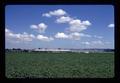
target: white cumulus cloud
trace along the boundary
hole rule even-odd
[[[55,38],[59,38],[64,39],[68,38],[68,35],[64,34],[66,33],[58,32],[55,36]]]
[[[31,25],[31,27],[30,25],[31,29],[38,29],[38,26],[36,25]]]
[[[62,16],[55,21],[58,23],[66,23],[72,20],[73,19],[68,16]]]
[[[86,21],[82,21],[82,24],[86,26],[90,26],[91,24],[87,19]]]
[[[114,28],[114,24],[109,24],[108,27],[113,28]]]
[[[41,14],[43,15],[41,16],[50,17],[52,16],[48,13],[44,13],[45,14]]]
[[[72,32],[80,32],[87,29],[89,25],[90,27],[91,24],[88,20],[84,21],[78,20],[80,19],[76,19],[69,22],[70,27],[69,28],[69,30]]]
[[[41,41],[47,41],[48,42],[54,40],[54,38],[41,35],[37,35],[37,37],[36,38]]]
[[[44,33],[47,27],[48,27],[45,23],[41,23],[37,25],[31,25],[30,28],[35,30],[39,32],[40,33]]]
[[[50,11],[49,13],[45,13],[41,15],[43,16],[49,17],[54,16],[60,16],[68,14],[62,9],[56,9],[58,10]]]

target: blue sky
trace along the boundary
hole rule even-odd
[[[7,5],[5,9],[5,21],[6,35],[5,44],[6,48],[60,48],[109,48],[114,48],[114,7],[111,5]]]

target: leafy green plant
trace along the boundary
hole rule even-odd
[[[56,53],[38,52],[29,52],[31,53],[24,52],[20,53],[12,52],[7,52],[5,58],[6,56],[6,77],[9,78],[110,78],[114,77],[114,53],[87,53],[89,54],[81,53],[72,53],[68,52],[64,53]]]

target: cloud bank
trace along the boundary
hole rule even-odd
[[[25,32],[21,33],[16,33],[18,34],[14,33],[8,29],[6,27],[5,31],[5,35],[7,40],[12,41],[16,41],[21,42],[22,41],[26,42],[30,42],[34,40],[35,39],[42,41],[47,41],[48,42],[54,40],[54,38],[45,36],[43,35],[38,35],[36,36],[32,34],[29,34]]]
[[[6,27],[5,31],[5,35],[7,39],[18,41],[32,41],[35,37],[33,34],[29,34],[25,32],[21,33],[16,33],[18,34],[14,33],[8,29]]]

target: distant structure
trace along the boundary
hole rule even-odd
[[[52,49],[54,48],[42,48],[40,49],[34,49],[34,51],[43,52],[45,51],[50,52],[70,52],[70,50],[68,49],[64,49],[56,48]]]
[[[15,52],[51,52],[55,53],[62,52],[70,52],[83,53],[93,53],[97,52],[101,53],[106,52],[114,52],[114,49],[95,49],[97,48],[93,49],[70,49],[56,48],[43,48],[29,49],[24,49],[16,48],[18,49],[14,48],[12,49],[7,49],[4,51],[8,52],[12,52],[10,51]]]

